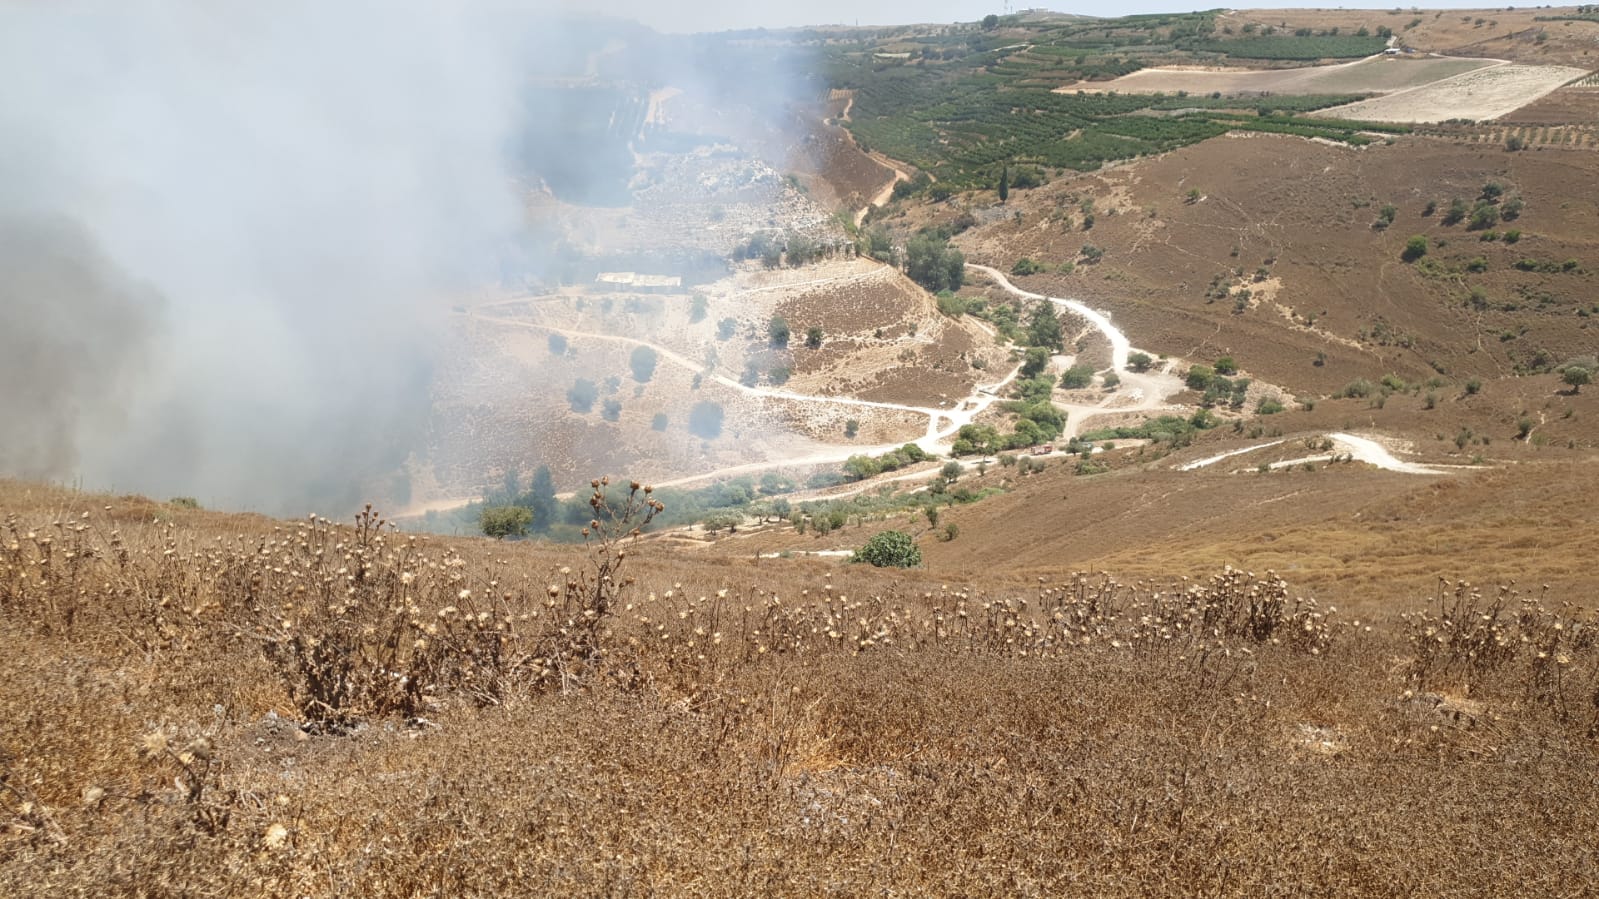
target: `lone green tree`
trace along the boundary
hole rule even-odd
[[[532,528],[537,531],[547,530],[555,517],[558,505],[556,488],[550,468],[546,465],[540,465],[534,472],[528,491],[517,504],[526,507],[532,512]]]
[[[912,537],[904,532],[892,530],[883,532],[872,537],[855,553],[853,560],[866,562],[876,567],[910,568],[921,564],[922,556]]]
[[[1591,383],[1592,371],[1586,367],[1578,365],[1568,365],[1562,371],[1562,381],[1570,387],[1573,395],[1577,394],[1582,386]]]
[[[1054,308],[1054,304],[1046,300],[1039,303],[1034,307],[1028,327],[1028,343],[1032,346],[1045,348],[1053,352],[1059,352],[1063,346],[1063,332],[1059,317]]]
[[[1048,350],[1044,347],[1034,346],[1027,349],[1019,375],[1023,380],[1034,378],[1043,372],[1047,366],[1050,358]]]
[[[725,411],[719,403],[701,401],[691,409],[688,420],[688,425],[690,432],[706,440],[716,439],[722,432]]]
[[[785,319],[780,316],[773,316],[768,323],[768,337],[772,346],[781,349],[787,347],[791,334],[790,327]]]
[[[1402,260],[1406,262],[1413,262],[1422,257],[1428,252],[1428,238],[1423,235],[1416,235],[1409,238],[1401,255]]]
[[[531,510],[522,506],[502,506],[486,507],[480,512],[479,525],[483,535],[498,539],[502,539],[525,536],[533,518]]]
[[[947,241],[936,234],[923,234],[914,236],[907,241],[905,249],[906,275],[928,290],[935,293],[945,290],[957,291],[964,283],[964,256],[960,251],[949,247]]]
[[[810,349],[819,349],[822,345],[824,337],[823,331],[820,327],[812,326],[806,330],[805,346]]]
[[[1003,165],[998,187],[998,193],[999,199],[1002,204],[1008,202],[1009,192],[1009,177],[1008,166]]]
[[[647,346],[638,346],[632,352],[630,358],[630,365],[634,379],[641,383],[651,381],[658,362],[658,355],[656,350]]]
[[[1082,389],[1091,385],[1094,377],[1094,369],[1087,365],[1079,364],[1073,366],[1063,373],[1060,382],[1061,387],[1068,389]]]
[[[591,379],[578,379],[568,391],[567,396],[571,410],[578,413],[587,413],[591,411],[594,403],[598,397],[598,387]]]

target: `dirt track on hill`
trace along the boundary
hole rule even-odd
[[[1139,373],[1126,368],[1133,347],[1128,337],[1112,323],[1109,316],[1078,301],[1044,296],[1018,288],[996,269],[984,265],[968,264],[968,268],[983,273],[1002,289],[1015,296],[1036,301],[1047,301],[1085,320],[1105,337],[1111,345],[1112,361],[1109,369],[1120,377],[1123,386],[1097,403],[1084,404],[1055,401],[1055,405],[1067,412],[1067,427],[1062,439],[1069,439],[1081,433],[1085,420],[1105,414],[1147,413],[1178,410],[1166,400],[1186,389],[1182,381],[1172,371],[1174,362],[1159,370]]]

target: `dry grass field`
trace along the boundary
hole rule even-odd
[[[1599,654],[1592,617],[1560,593],[1438,583],[1369,614],[1314,601],[1269,573],[1216,569],[1196,580],[1135,582],[1055,571],[1035,580],[993,564],[971,579],[825,563],[694,558],[610,538],[630,524],[602,513],[593,546],[567,549],[405,537],[362,517],[355,525],[224,516],[138,500],[8,484],[0,488],[0,643],[7,661],[0,696],[0,888],[6,895],[457,896],[557,892],[576,895],[1147,894],[1578,895],[1599,886],[1593,846]]]
[[[1591,422],[1598,412],[1584,394],[1568,419],[1561,395],[1549,409],[1499,394],[1448,398],[1428,412],[1421,397],[1392,396],[1379,411],[1358,400],[1323,401],[1312,412],[1296,411],[1256,420],[1262,432],[1253,437],[1224,426],[1181,451],[1127,445],[1094,458],[1104,473],[1078,474],[1076,458],[1053,459],[1031,474],[996,465],[963,473],[957,484],[966,488],[1001,487],[1009,492],[968,506],[950,505],[940,509],[939,528],[930,527],[918,511],[821,535],[782,528],[722,539],[718,551],[735,556],[854,548],[878,530],[895,528],[919,535],[928,571],[958,582],[985,578],[999,558],[1014,577],[1052,576],[1062,569],[1106,571],[1127,577],[1203,576],[1224,564],[1275,570],[1338,607],[1379,615],[1428,590],[1442,573],[1480,583],[1548,584],[1566,597],[1592,596],[1599,580],[1586,560],[1599,549],[1599,523],[1590,482],[1599,440]],[[1400,456],[1436,469],[1429,475],[1382,471],[1355,461],[1313,462],[1260,472],[1260,465],[1319,456],[1325,435],[1341,429],[1372,435],[1404,449]],[[1275,443],[1198,470],[1180,470],[1187,462]],[[1516,417],[1531,405],[1532,441],[1516,440]],[[959,528],[956,540],[941,539],[946,524]]]

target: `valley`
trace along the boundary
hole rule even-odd
[[[0,279],[0,814],[0,894],[11,896],[928,896],[1591,895],[1599,891],[1599,386],[1599,14],[1594,8],[1217,10],[1096,17],[1033,9],[948,24],[896,5],[888,25],[795,24],[824,11],[745,9],[766,26],[687,35],[630,21],[683,10],[433,8],[403,0],[381,21],[288,3],[267,20],[225,3],[209,15],[0,10],[0,69],[12,68],[0,123],[19,151],[0,165],[13,248]]]

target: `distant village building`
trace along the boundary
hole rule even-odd
[[[676,292],[682,290],[682,278],[678,276],[650,275],[628,272],[601,272],[596,279],[596,283],[610,287],[627,289],[640,292],[657,293]]]

